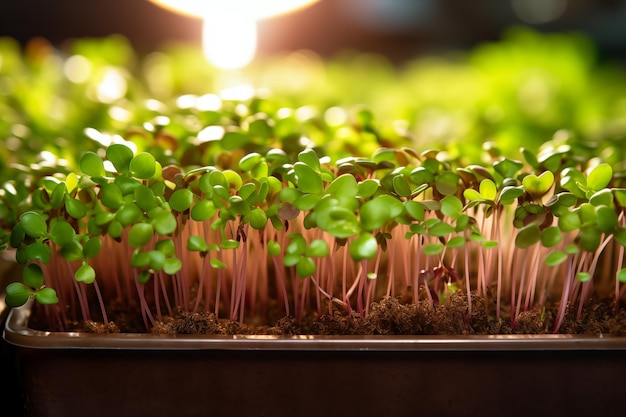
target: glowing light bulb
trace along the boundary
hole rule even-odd
[[[305,7],[319,0],[149,0],[152,2],[168,9],[183,14],[204,19],[203,30],[203,49],[208,60],[217,67],[230,70],[240,68],[251,62],[256,53],[257,35],[257,29],[256,24],[258,20],[274,16]]]
[[[208,15],[204,18],[203,29],[203,48],[206,58],[214,65],[220,68],[228,70],[240,68],[245,66],[251,62],[255,55],[257,43],[257,27],[256,19],[246,15],[238,15],[234,13],[221,12]]]

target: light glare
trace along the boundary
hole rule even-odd
[[[256,20],[245,15],[238,15],[234,13],[214,13],[204,17],[203,32],[203,45],[204,53],[208,60],[214,65],[219,68],[227,70],[235,69],[243,67],[250,63],[254,57],[256,51],[257,35]]]

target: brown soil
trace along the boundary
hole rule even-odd
[[[293,317],[284,317],[276,320],[274,325],[252,325],[224,319],[217,320],[214,314],[205,312],[191,313],[179,309],[173,317],[166,317],[152,328],[152,334],[206,334],[223,335],[246,334],[281,335],[476,335],[503,334],[548,334],[553,332],[554,320],[558,306],[547,308],[543,311],[528,311],[521,313],[514,327],[508,317],[495,318],[485,300],[477,296],[472,297],[472,314],[468,314],[467,296],[458,293],[450,298],[446,304],[435,307],[425,300],[415,304],[402,302],[398,299],[387,298],[371,305],[368,316],[363,317],[355,313],[350,315],[337,311],[333,314],[317,315],[305,318],[299,324]],[[580,320],[576,320],[576,307],[569,308],[559,333],[568,334],[598,334],[626,335],[626,311],[622,308],[617,315],[612,301],[593,301],[586,307]],[[126,332],[142,332],[123,315],[117,315],[107,327],[100,323],[90,322],[77,325],[76,330],[95,333]]]

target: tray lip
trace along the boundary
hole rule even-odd
[[[330,336],[305,335],[285,336],[263,335],[162,335],[138,333],[90,334],[75,332],[51,332],[34,330],[27,327],[27,321],[30,314],[29,305],[10,310],[2,336],[8,343],[21,348],[35,349],[70,350],[81,349],[126,350],[224,350],[235,351],[248,350],[331,351],[408,351],[537,351],[626,350],[626,337],[603,335],[565,335],[561,334],[529,335],[409,336]]]

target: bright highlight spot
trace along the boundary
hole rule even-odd
[[[256,19],[245,15],[238,15],[234,13],[213,13],[204,18],[203,33],[203,44],[204,54],[211,63],[219,68],[228,70],[240,68],[244,67],[251,62],[255,55],[257,42],[257,34]]]
[[[107,103],[111,103],[121,98],[126,94],[127,86],[126,80],[125,80],[118,70],[111,68],[106,71],[102,80],[98,86],[97,91],[97,98],[100,102]]]
[[[184,14],[204,19],[203,30],[203,46],[206,57],[212,64],[221,69],[230,70],[243,67],[250,63],[255,56],[257,40],[257,32],[256,21],[298,9],[314,3],[319,0],[274,0],[270,1],[250,0],[150,0],[154,3],[171,10]]]

